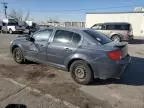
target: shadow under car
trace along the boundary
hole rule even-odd
[[[114,79],[103,80],[95,79],[95,81],[90,85],[100,85],[115,84],[121,84],[130,85],[139,86],[144,85],[144,58],[134,57],[133,56],[131,62],[128,67],[123,74],[122,73],[121,79],[118,80]]]
[[[144,39],[134,39],[130,41],[129,44],[144,44]]]

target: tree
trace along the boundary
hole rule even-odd
[[[24,21],[27,21],[28,20],[30,16],[30,12],[28,11],[25,16],[24,19]]]
[[[47,23],[51,22],[55,23],[59,23],[60,21],[58,17],[56,16],[54,17],[49,17],[47,21]]]
[[[15,19],[19,21],[25,21],[29,19],[30,13],[29,11],[27,12],[25,16],[24,17],[24,12],[20,10],[18,10],[12,9],[8,15],[9,18],[11,18]]]

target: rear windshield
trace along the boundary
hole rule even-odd
[[[83,31],[97,41],[102,44],[106,44],[107,43],[112,42],[112,41],[109,37],[102,33],[97,31],[91,30],[85,30]]]

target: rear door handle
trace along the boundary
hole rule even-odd
[[[71,49],[67,48],[65,48],[65,51],[68,52],[73,51]]]

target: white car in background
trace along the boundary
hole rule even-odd
[[[11,34],[15,32],[21,32],[21,34],[24,30],[25,32],[25,27],[23,23],[21,22],[19,22],[14,19],[3,19],[2,22],[2,29],[0,29],[4,32],[9,32]]]

